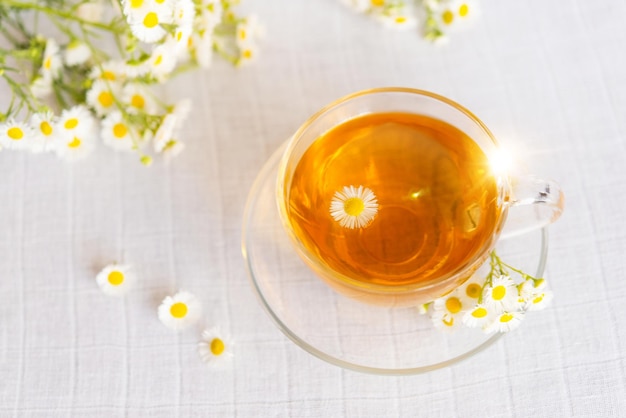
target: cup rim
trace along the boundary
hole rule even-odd
[[[471,271],[481,265],[487,258],[490,250],[496,245],[502,228],[506,220],[506,205],[502,207],[503,215],[495,231],[495,237],[485,250],[448,275],[442,278],[434,278],[424,283],[416,283],[393,286],[362,282],[331,269],[315,259],[294,234],[288,219],[285,198],[285,187],[284,180],[289,159],[304,132],[317,120],[325,114],[342,104],[363,96],[385,93],[402,93],[423,96],[436,100],[445,104],[465,115],[482,130],[495,146],[499,146],[498,142],[487,126],[475,115],[470,110],[454,101],[436,93],[414,88],[402,87],[379,87],[358,91],[339,98],[328,104],[312,115],[300,126],[289,140],[279,163],[277,179],[277,191],[276,195],[279,214],[281,221],[297,252],[311,268],[319,274],[325,273],[341,284],[365,292],[389,296],[405,294],[427,290],[440,286],[443,282],[447,283],[452,282],[467,271]]]

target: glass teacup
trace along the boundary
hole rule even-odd
[[[462,284],[483,264],[507,225],[507,234],[519,233],[547,225],[559,217],[563,209],[563,194],[557,184],[532,177],[515,177],[499,169],[500,149],[495,139],[484,124],[468,110],[446,98],[428,92],[403,88],[383,88],[359,92],[340,99],[318,112],[300,127],[288,144],[279,166],[277,190],[277,199],[281,220],[298,254],[315,273],[338,292],[367,303],[388,306],[409,306],[427,302],[446,294]]]

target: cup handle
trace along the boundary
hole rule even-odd
[[[558,183],[532,176],[524,176],[511,178],[511,194],[507,202],[508,210],[506,222],[501,234],[501,238],[510,238],[543,227],[557,220],[561,215],[564,208],[564,195]]]

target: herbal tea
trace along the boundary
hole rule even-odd
[[[340,274],[364,283],[393,286],[424,283],[460,271],[491,243],[501,215],[498,203],[498,188],[489,168],[487,157],[474,141],[456,128],[442,121],[422,115],[403,113],[379,113],[357,117],[333,128],[310,145],[296,166],[289,189],[288,218],[294,234],[303,245],[325,265]]]

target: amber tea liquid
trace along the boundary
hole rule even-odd
[[[297,238],[320,262],[336,272],[365,284],[400,286],[429,282],[462,269],[491,243],[501,215],[498,203],[498,188],[488,166],[487,157],[476,143],[459,130],[444,122],[427,116],[405,113],[379,113],[354,118],[332,129],[312,143],[296,166],[289,190],[288,219]],[[341,226],[330,214],[330,204],[335,193],[350,185],[366,187],[373,191],[378,201],[378,212],[369,225],[363,228],[349,229]]]

